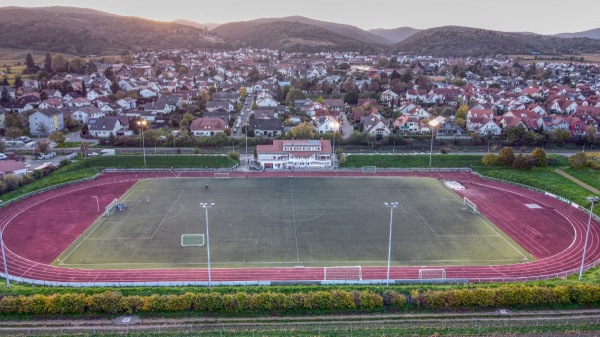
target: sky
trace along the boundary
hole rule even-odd
[[[148,0],[143,1],[135,0],[2,0],[1,6],[20,6],[27,7],[60,6],[86,7],[120,15],[137,16],[160,21],[171,21],[177,19],[187,19],[202,23],[213,22],[220,23],[296,15],[305,16],[314,19],[354,25],[364,29],[383,28],[410,27],[423,29],[449,25],[464,26],[510,32],[532,32],[542,34],[552,34],[568,32],[577,32],[591,29],[600,28],[600,0],[504,0],[500,1],[482,0],[306,0],[296,1],[274,0],[175,0],[164,1]]]

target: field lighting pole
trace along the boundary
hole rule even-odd
[[[431,128],[431,137],[430,154],[429,167],[433,166],[432,165],[432,156],[433,148],[434,130],[435,126],[439,124],[440,123],[434,120],[433,120],[428,123]]]
[[[3,239],[3,230],[0,226],[0,242],[2,255],[4,267],[4,270],[6,279],[7,287],[10,288],[10,284],[8,271],[6,258],[5,251],[5,247]]]
[[[207,260],[208,262],[207,266],[208,276],[208,286],[211,287],[211,277],[210,258],[210,254],[209,233],[209,228],[208,213],[208,209],[216,204],[212,203],[200,203],[200,206],[204,208],[205,209],[206,231],[207,256]]]
[[[594,203],[596,203],[600,200],[598,196],[589,196],[591,197],[587,197],[587,200],[591,202],[589,219],[588,221],[586,235],[583,252],[582,259],[579,276],[579,281],[581,281],[584,267],[584,262],[586,255],[588,240],[591,223],[592,216],[593,212]]]
[[[336,159],[335,148],[336,130],[338,127],[339,129],[339,123],[334,123],[333,126],[334,127],[333,131],[333,138],[332,157],[332,168],[335,168],[335,164],[337,157]]]
[[[142,138],[143,152],[144,164],[145,169],[146,167],[146,155],[144,137],[144,127],[147,123],[146,120],[141,120],[143,121],[138,121],[137,124],[141,126]]]
[[[389,287],[390,274],[391,250],[392,236],[393,213],[393,209],[398,207],[398,202],[385,202],[384,205],[390,209],[390,216],[389,235],[388,256],[387,273],[387,277],[386,286],[387,284]]]
[[[245,155],[247,162],[248,168],[249,168],[248,147],[248,123],[246,123],[245,126]]]

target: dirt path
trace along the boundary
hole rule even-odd
[[[595,194],[600,194],[600,190],[597,189],[585,183],[578,179],[559,169],[555,169],[554,172],[572,181],[582,187]]]

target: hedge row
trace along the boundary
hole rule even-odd
[[[0,299],[0,314],[63,314],[139,312],[174,311],[228,312],[298,309],[340,310],[356,309],[365,310],[384,308],[400,308],[410,303],[418,307],[429,308],[468,308],[546,306],[561,305],[574,303],[584,305],[600,303],[600,286],[581,284],[573,286],[557,286],[551,287],[535,286],[507,285],[495,288],[455,289],[434,291],[430,290],[422,291],[415,289],[408,294],[403,294],[393,290],[387,290],[380,294],[370,291],[351,291],[337,290],[287,294],[271,292],[251,294],[240,292],[228,294],[210,293],[187,293],[180,295],[123,296],[120,292],[112,291],[92,295],[76,294],[66,294],[19,296],[5,296]]]

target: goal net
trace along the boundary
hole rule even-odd
[[[214,175],[214,179],[228,179],[230,178],[229,173],[219,173],[215,172]]]
[[[111,211],[116,207],[118,203],[118,199],[114,199],[108,206],[106,206],[104,214],[105,216],[109,216]]]
[[[362,173],[376,173],[377,171],[377,170],[376,166],[363,166],[362,169]]]
[[[471,201],[466,197],[464,197],[463,204],[464,205],[470,209],[475,214],[479,214],[478,210],[477,209],[477,205]]]
[[[419,269],[419,279],[446,279],[446,274],[445,269]]]
[[[203,246],[204,244],[204,234],[183,234],[181,237],[181,246],[185,247],[188,246]]]
[[[324,267],[324,280],[362,280],[362,270],[361,266],[338,266],[334,267]]]

